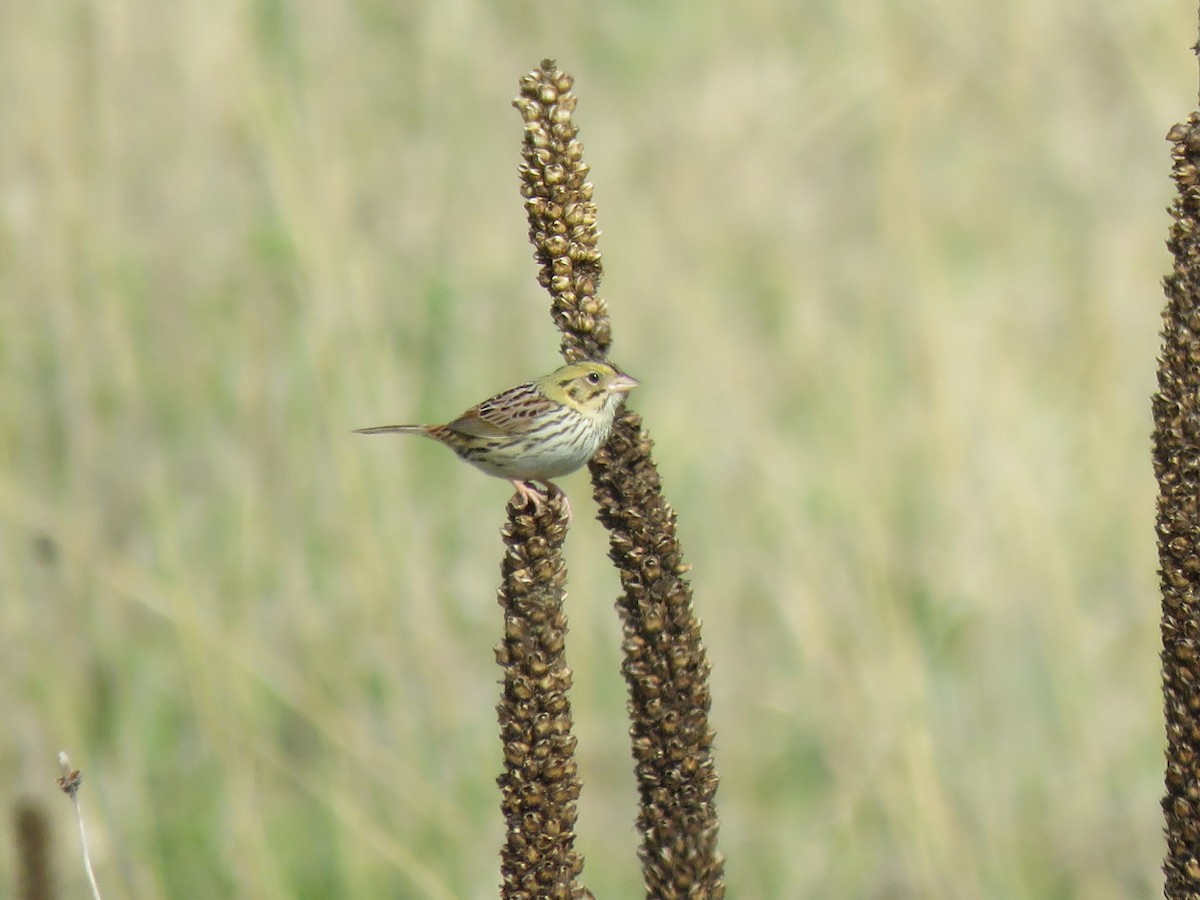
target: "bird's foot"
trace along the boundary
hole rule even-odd
[[[569,502],[564,492],[556,485],[548,481],[539,482],[545,487],[545,494],[538,490],[532,482],[528,482],[513,478],[511,482],[514,487],[517,496],[521,501],[520,506],[531,507],[532,515],[539,516],[547,499],[556,498],[560,499],[565,513],[568,526],[574,520]]]

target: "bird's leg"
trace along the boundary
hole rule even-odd
[[[545,487],[545,496],[535,487],[533,482],[529,482],[516,479],[510,479],[518,497],[522,500],[522,506],[531,506],[533,515],[540,515],[545,500],[556,497],[560,499],[566,516],[567,524],[571,524],[574,519],[567,495],[556,485],[552,482],[543,480],[537,482]]]
[[[510,479],[510,482],[513,486],[517,495],[522,501],[521,506],[532,506],[532,511],[535,516],[540,514],[543,501],[542,496],[531,483],[518,479]]]

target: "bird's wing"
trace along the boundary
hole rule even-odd
[[[495,437],[505,437],[509,432],[479,415],[480,407],[473,407],[458,418],[446,424],[445,429],[467,436],[484,438]]]
[[[473,437],[497,437],[512,436],[526,433],[535,427],[538,417],[554,409],[555,404],[543,395],[535,383],[527,383],[503,392],[464,412],[460,417],[446,425],[449,430]]]

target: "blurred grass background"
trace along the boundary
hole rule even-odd
[[[86,772],[83,802],[106,897],[494,897],[499,843],[495,593],[506,484],[485,478],[431,443],[351,436],[349,429],[393,420],[442,420],[490,393],[555,367],[557,340],[535,279],[515,177],[521,121],[509,104],[521,74],[549,55],[577,76],[578,119],[596,187],[618,362],[645,383],[631,402],[646,418],[689,556],[713,669],[722,830],[730,897],[1126,898],[1159,894],[1161,749],[1150,417],[1170,189],[1166,129],[1195,106],[1195,9],[1161,2],[781,4],[333,3],[57,1],[0,4],[0,690],[2,797],[43,796],[57,817],[61,877],[73,897],[84,891],[68,806],[52,786],[60,747]],[[565,480],[577,512],[568,550],[585,881],[602,898],[640,895],[613,575],[582,473]]]

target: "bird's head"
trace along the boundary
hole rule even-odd
[[[565,404],[588,416],[603,416],[612,418],[623,401],[626,394],[638,386],[639,382],[608,363],[596,361],[584,361],[566,365],[538,381],[539,389],[550,399]]]

